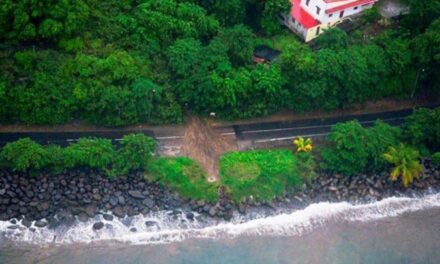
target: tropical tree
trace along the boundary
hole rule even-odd
[[[296,152],[298,153],[301,152],[308,152],[312,151],[313,148],[312,141],[310,138],[304,139],[303,137],[299,137],[293,141],[297,148]]]
[[[78,0],[48,1],[9,0],[2,0],[0,4],[0,39],[9,39],[22,41],[26,41],[40,39],[52,39],[67,38],[79,30],[86,23],[90,13],[88,1]]]
[[[390,147],[387,153],[383,154],[384,159],[391,164],[395,165],[390,174],[391,180],[396,181],[400,177],[405,188],[407,188],[409,184],[413,182],[414,178],[418,177],[422,173],[423,169],[419,161],[420,157],[420,153],[416,150],[410,147],[401,144],[397,147]]]

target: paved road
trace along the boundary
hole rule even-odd
[[[373,125],[375,121],[379,119],[391,125],[398,126],[402,124],[405,118],[413,112],[413,109],[402,110],[358,115],[346,115],[337,117],[291,121],[257,123],[219,127],[215,128],[219,133],[226,136],[230,136],[237,140],[238,144],[245,142],[242,148],[253,147],[249,144],[290,140],[298,136],[311,137],[321,137],[327,134],[335,124],[352,120],[358,120],[362,125],[367,127]],[[77,140],[81,137],[100,137],[118,141],[125,135],[134,132],[130,131],[118,130],[114,131],[78,132],[29,132],[7,133],[0,133],[0,146],[20,138],[28,137],[42,144],[53,144],[66,145]],[[162,135],[150,130],[139,130],[135,133],[141,133],[156,138],[160,143],[160,153],[168,155],[179,155],[182,134],[171,135],[167,134]],[[438,104],[427,107],[434,108],[440,106]]]

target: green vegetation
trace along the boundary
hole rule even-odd
[[[327,137],[328,145],[322,151],[322,160],[321,167],[326,170],[349,176],[362,172],[367,172],[378,171],[384,168],[385,164],[381,158],[383,153],[391,146],[396,145],[399,141],[400,130],[378,121],[372,128],[365,128],[355,120],[347,123],[342,123],[335,126]]]
[[[220,159],[220,172],[221,184],[226,187],[227,192],[231,193],[233,200],[239,202],[251,197],[257,201],[270,201],[276,197],[284,194],[290,188],[299,186],[302,182],[297,170],[297,161],[292,152],[285,150],[272,150],[268,151],[260,151],[234,152],[226,154]]]
[[[44,147],[28,138],[24,138],[8,144],[2,148],[0,155],[1,160],[2,159],[3,163],[7,164],[15,170],[23,171],[28,170],[39,170],[46,167],[50,164],[50,159],[49,152]]]
[[[422,172],[423,168],[419,161],[420,155],[418,151],[410,147],[401,144],[397,147],[390,147],[387,153],[386,152],[383,156],[386,161],[394,165],[390,175],[392,180],[395,181],[400,177],[405,188],[411,183],[413,182],[414,178],[418,177]]]
[[[123,175],[127,174],[131,170],[147,170],[157,146],[157,142],[153,139],[142,134],[131,134],[123,137],[119,143],[119,147],[117,150],[113,168],[113,174],[119,174]]]
[[[436,151],[440,150],[440,107],[434,110],[424,109],[423,108],[417,110],[410,116],[406,120],[404,127],[404,136],[405,140],[418,149],[425,153],[429,150],[432,151]]]
[[[103,170],[108,176],[124,176],[131,170],[146,169],[156,148],[156,142],[152,139],[142,134],[133,134],[124,137],[122,141],[117,145],[113,145],[111,140],[96,138],[82,138],[64,148],[55,145],[43,146],[27,138],[12,142],[3,147],[0,153],[1,164],[14,170],[25,171],[36,171],[44,169],[59,172],[64,169],[68,169],[76,167],[84,167]]]
[[[434,166],[440,166],[440,152],[436,152],[438,153],[433,154],[431,158],[432,158],[432,162]]]
[[[317,176],[316,171],[317,166],[314,157],[311,152],[301,152],[294,154],[297,159],[297,171],[302,181],[305,182],[309,183]]]
[[[197,0],[171,0],[105,1],[85,0],[45,1],[5,0],[0,6],[0,122],[35,124],[61,124],[76,120],[104,126],[121,126],[139,123],[177,123],[183,121],[183,111],[190,110],[192,114],[206,115],[213,111],[221,118],[247,118],[265,115],[284,109],[296,111],[325,110],[350,107],[354,104],[384,98],[409,98],[420,93],[437,95],[440,91],[439,84],[438,36],[440,31],[439,0],[420,1],[408,0],[413,11],[394,27],[380,28],[379,33],[369,34],[376,28],[377,10],[373,9],[365,13],[366,24],[362,30],[349,34],[337,29],[330,29],[317,40],[320,50],[314,50],[297,40],[294,35],[279,24],[279,13],[288,12],[291,5],[289,0],[231,0],[219,1]],[[281,58],[270,65],[256,65],[251,62],[254,46],[259,43],[266,43],[283,51]]]
[[[188,158],[180,157],[178,158],[159,158],[155,160],[149,165],[147,179],[158,181],[172,189],[177,191],[184,197],[199,200],[204,200],[212,202],[216,201],[218,198],[218,185],[209,183],[207,181],[207,177],[205,171],[195,162]]]

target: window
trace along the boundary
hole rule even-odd
[[[340,17],[341,19],[344,15],[344,11],[341,11],[340,14],[339,18]]]
[[[329,14],[329,17],[333,17],[333,14]]]
[[[310,0],[307,0],[306,3],[307,6],[309,6],[309,4]]]
[[[320,31],[320,27],[318,26],[316,30],[316,35],[319,35]]]
[[[354,7],[354,10],[357,10],[358,8],[358,6]]]
[[[317,5],[316,8],[316,12],[319,16],[321,10]]]

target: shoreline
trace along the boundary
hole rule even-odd
[[[246,215],[253,211],[262,212],[269,215],[280,209],[304,209],[310,204],[322,202],[344,202],[355,203],[377,201],[394,196],[413,196],[425,192],[429,189],[440,190],[440,168],[433,168],[429,160],[423,160],[425,171],[406,191],[399,182],[392,182],[387,172],[370,175],[361,174],[350,178],[338,175],[319,174],[312,182],[304,186],[299,190],[294,190],[282,198],[278,198],[269,203],[262,203],[254,202],[249,199],[244,203],[236,205],[220,190],[220,198],[216,204],[182,198],[176,193],[171,191],[157,183],[145,181],[142,172],[133,173],[125,178],[110,179],[102,175],[99,171],[91,170],[70,170],[58,175],[42,173],[34,177],[4,170],[0,170],[0,220],[11,222],[9,229],[18,229],[17,222],[21,221],[22,225],[34,232],[36,228],[56,228],[63,225],[68,227],[74,224],[76,220],[83,222],[93,219],[98,215],[102,215],[105,220],[111,220],[115,217],[122,218],[126,216],[147,215],[153,212],[168,211],[175,216],[182,214],[190,221],[194,220],[196,212],[202,218],[230,221],[235,213]],[[92,229],[98,230],[104,227],[103,222],[96,222]],[[146,226],[156,223],[146,221]]]

